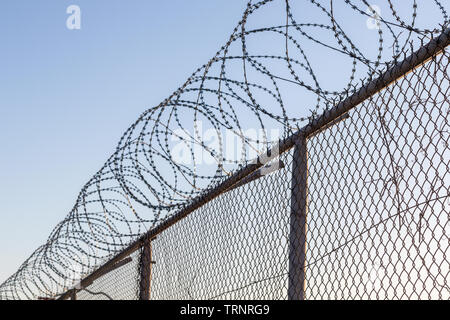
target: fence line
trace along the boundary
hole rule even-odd
[[[450,43],[450,29],[446,29],[439,37],[432,40],[410,56],[365,85],[354,94],[335,106],[294,134],[282,141],[266,153],[275,155],[284,153],[297,145],[295,149],[300,155],[294,155],[294,171],[300,170],[302,178],[296,180],[296,173],[293,178],[293,189],[301,189],[293,194],[291,220],[291,244],[289,280],[289,299],[304,299],[304,271],[306,248],[306,221],[300,220],[306,218],[306,179],[305,160],[298,162],[298,159],[306,159],[306,137],[313,135],[331,123],[339,119],[349,111],[391,84],[405,76],[415,69],[443,52]],[[96,279],[103,274],[103,270],[110,268],[141,247],[148,248],[148,244],[160,234],[167,229],[228,190],[251,174],[268,163],[259,160],[243,168],[214,188],[197,198],[189,205],[173,216],[145,234],[142,237],[90,275],[81,281],[81,288],[87,287]],[[149,292],[150,280],[145,280],[140,292],[144,292],[143,299],[149,299]],[[68,291],[59,297],[66,300],[74,291]],[[144,255],[149,256],[148,249],[144,249]],[[299,245],[296,236],[301,237]],[[297,220],[297,212],[302,212]],[[277,157],[270,157],[271,161]],[[149,266],[149,262],[143,264]]]
[[[449,101],[448,52],[450,20],[444,4],[437,0],[423,7],[414,1],[399,7],[388,0],[380,7],[353,1],[320,3],[315,0],[249,0],[245,12],[224,46],[167,99],[159,105],[144,112],[123,134],[114,153],[80,191],[72,210],[54,229],[45,244],[38,248],[0,288],[0,299],[243,299],[450,298],[449,229]],[[298,22],[294,13],[300,13],[302,21]]]

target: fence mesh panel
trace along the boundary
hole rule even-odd
[[[139,284],[140,276],[139,269],[140,251],[136,251],[130,255],[131,261],[105,274],[96,280],[90,285],[77,292],[76,297],[77,300],[137,300],[139,297]]]
[[[156,261],[152,283],[152,298],[157,299],[281,299],[285,297],[288,266],[287,260],[290,200],[290,184],[292,152],[281,155],[285,167],[265,176],[224,193],[159,235],[153,243],[153,255]]]
[[[308,240],[306,278],[306,298],[358,298],[387,299],[449,298],[450,267],[449,200],[450,172],[449,167],[450,151],[448,147],[449,137],[449,88],[448,65],[449,51],[420,67],[369,99],[349,113],[350,118],[308,139],[309,162],[308,179],[309,183]]]

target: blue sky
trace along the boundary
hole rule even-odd
[[[0,282],[6,279],[47,237],[52,229],[69,212],[81,187],[102,165],[115,148],[122,133],[145,109],[156,105],[173,92],[198,67],[210,59],[225,41],[239,20],[247,1],[186,1],[182,0],[160,1],[77,0],[67,1],[42,0],[38,1],[15,0],[0,2],[0,38],[2,42],[0,53],[0,225]],[[82,13],[81,30],[67,30],[66,25],[66,8],[72,4],[80,5]]]

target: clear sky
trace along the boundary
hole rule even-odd
[[[10,276],[33,251],[44,242],[52,229],[70,210],[81,187],[102,165],[115,148],[123,132],[144,110],[158,104],[184,82],[193,71],[212,57],[226,40],[239,20],[246,5],[246,1],[217,0],[213,1],[186,0],[157,1],[139,0],[126,1],[116,0],[44,0],[38,1],[11,0],[0,2],[0,196],[0,283]],[[77,4],[81,9],[81,30],[66,29],[67,6]]]
[[[144,110],[157,105],[179,87],[195,69],[209,60],[226,41],[239,20],[247,4],[247,0],[172,0],[168,1],[130,0],[42,0],[38,1],[10,0],[0,2],[0,258],[0,283],[17,270],[20,265],[39,245],[43,244],[53,227],[63,219],[72,207],[80,189],[113,152],[122,134]],[[347,76],[349,69],[330,58],[330,53],[323,50],[314,53],[311,63],[317,63],[318,77],[330,88],[343,73]],[[342,19],[356,26],[345,30],[358,42],[358,46],[377,55],[377,31],[367,31],[365,16],[354,20]],[[67,7],[74,4],[81,8],[81,30],[70,30],[66,28]],[[281,24],[284,17],[272,9],[255,21],[262,26]],[[441,21],[442,17],[422,5],[420,18],[424,21]],[[306,10],[299,11],[300,22],[321,22],[318,18]],[[384,12],[388,12],[386,1],[376,0]],[[271,48],[263,47],[263,53],[271,52]],[[268,18],[278,18],[281,22],[273,22]],[[285,1],[278,1],[281,7]],[[355,15],[350,10],[349,17]]]

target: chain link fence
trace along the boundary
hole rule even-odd
[[[0,288],[0,299],[97,299],[120,300],[180,299],[309,299],[450,299],[450,231],[449,64],[450,24],[444,2],[434,1],[422,7],[413,0],[407,8],[385,0],[383,8],[371,7],[366,0],[320,3],[315,0],[291,1],[262,0],[248,3],[245,12],[227,42],[210,61],[195,71],[182,86],[158,106],[147,110],[123,134],[115,151],[81,190],[72,209],[64,220],[55,227],[45,244],[38,248]],[[239,144],[238,153],[228,152],[228,133]],[[244,135],[248,128],[264,132],[263,137]],[[216,145],[207,143],[214,135],[201,135],[203,129],[218,136]],[[280,135],[267,139],[268,129],[278,130]],[[368,33],[359,32],[360,25],[367,26]],[[302,16],[305,11],[311,14],[311,21]],[[178,158],[178,149],[187,151]]]
[[[194,210],[150,236],[132,255],[134,261],[104,276],[77,294],[77,299],[107,298],[114,299],[329,299],[450,299],[450,263],[450,193],[449,147],[450,81],[448,69],[450,53],[445,50],[363,101],[335,121],[305,136],[300,136],[274,160],[278,163],[272,173],[261,175],[261,169],[255,170],[229,187],[223,188],[210,200],[206,200]],[[87,290],[98,293],[94,297]]]
[[[435,58],[368,99],[350,112],[348,119],[308,139],[308,209],[306,265],[306,297],[316,299],[449,299],[450,262],[450,215],[449,188],[450,184],[449,115],[449,87],[448,64],[449,54],[447,50],[443,55]]]

